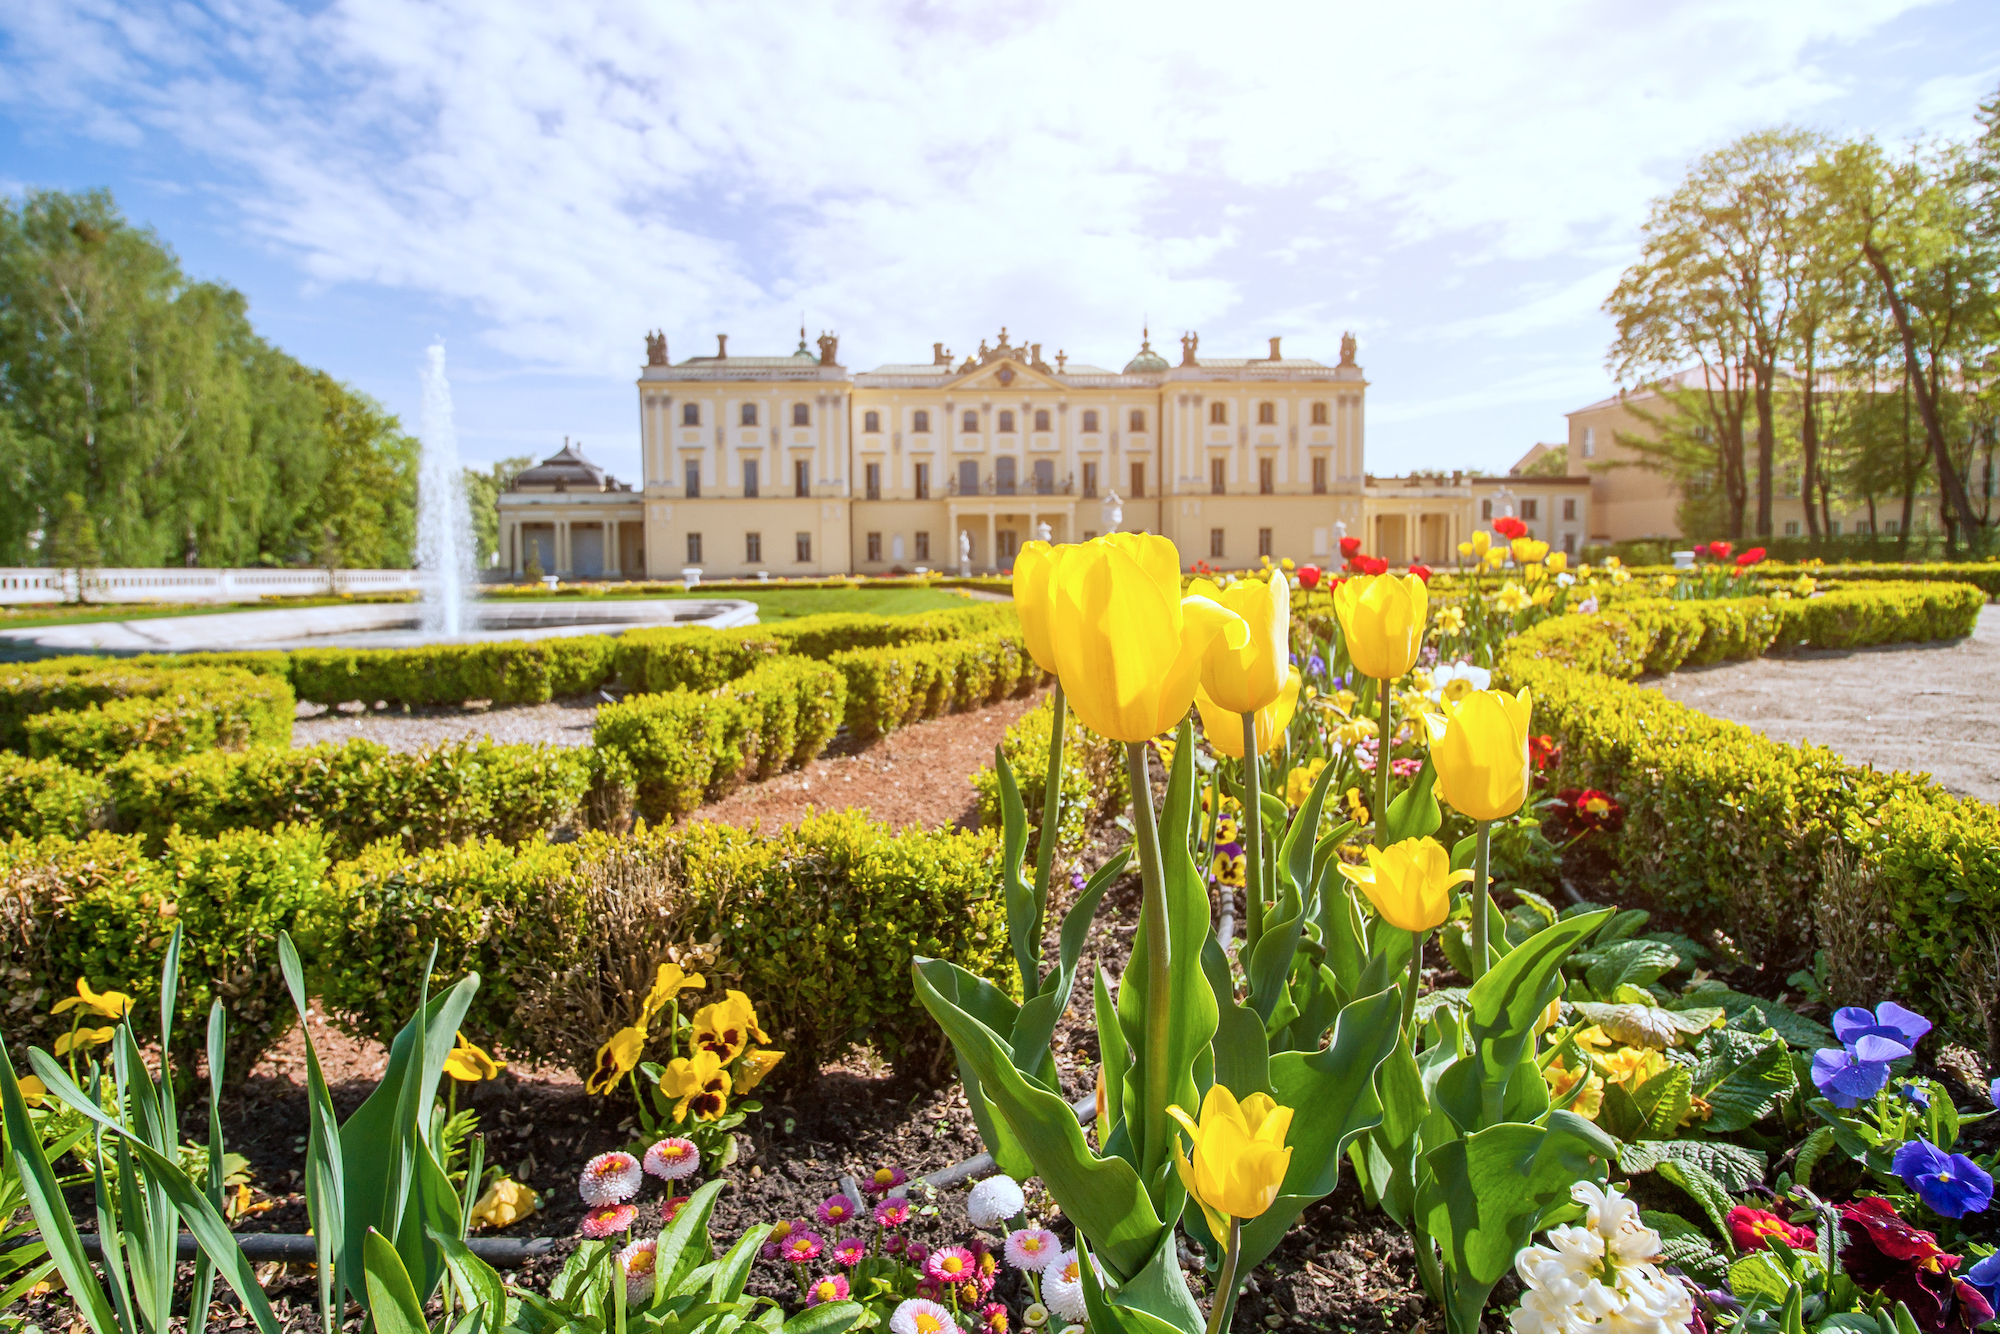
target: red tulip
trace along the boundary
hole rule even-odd
[[[1309,591],[1317,587],[1321,577],[1321,570],[1316,565],[1306,565],[1299,567],[1297,572],[1300,586]]]
[[[1510,540],[1522,537],[1527,535],[1527,528],[1524,522],[1512,516],[1504,516],[1493,521],[1492,528],[1495,533]]]
[[[1709,544],[1707,549],[1710,556],[1715,559],[1720,560],[1728,558],[1733,550],[1732,543],[1717,541]]]
[[[1388,562],[1383,559],[1366,556],[1357,556],[1355,559],[1360,568],[1361,573],[1372,576],[1386,573],[1388,568]]]
[[[1408,568],[1408,572],[1417,576],[1427,584],[1431,577],[1433,572],[1428,566],[1418,563],[1411,563]]]
[[[1343,557],[1351,559],[1361,550],[1362,543],[1359,538],[1349,536],[1340,538],[1340,550]]]
[[[1743,552],[1736,557],[1736,565],[1740,568],[1747,568],[1762,562],[1767,556],[1766,548],[1754,547]]]

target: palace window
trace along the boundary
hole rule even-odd
[[[703,561],[702,541],[702,535],[698,532],[691,532],[686,535],[686,564],[697,565]]]
[[[1223,558],[1225,554],[1224,537],[1224,530],[1220,528],[1212,528],[1210,532],[1209,557],[1217,559]]]
[[[740,409],[740,425],[747,427],[757,426],[758,422],[758,412],[757,405],[753,403],[743,403]]]
[[[914,433],[930,433],[930,422],[928,410],[917,410],[913,414],[912,429]]]
[[[1226,463],[1224,459],[1216,458],[1210,461],[1210,477],[1211,493],[1219,495],[1226,492]]]
[[[699,426],[701,421],[699,404],[692,402],[683,403],[682,421],[684,426]]]
[[[865,498],[871,500],[881,500],[881,465],[877,463],[870,463],[865,466]]]
[[[1593,457],[1595,452],[1594,428],[1584,427],[1582,435],[1582,456],[1586,458]]]
[[[1132,409],[1129,414],[1128,422],[1129,430],[1136,433],[1143,433],[1146,429],[1146,415],[1143,409]]]
[[[1576,553],[1577,540],[1574,532],[1564,534],[1563,546],[1566,554],[1573,555]]]
[[[1799,535],[1800,527],[1799,520],[1786,521],[1784,535],[1788,537],[1795,537]]]
[[[1033,462],[1033,493],[1039,495],[1050,495],[1055,493],[1054,462],[1048,459],[1040,459]]]
[[[1273,542],[1273,530],[1269,528],[1259,528],[1258,533],[1258,553],[1260,557],[1268,558],[1274,555]]]
[[[1144,462],[1135,462],[1130,465],[1129,476],[1130,481],[1128,498],[1133,499],[1143,498],[1145,494],[1145,486],[1146,468]]]
[[[1051,420],[1049,411],[1045,409],[1036,409],[1034,416],[1034,429],[1038,432],[1044,432],[1051,429]]]
[[[914,550],[915,558],[920,561],[928,561],[930,557],[930,534],[926,531],[919,531],[914,534]]]
[[[873,562],[879,562],[882,558],[882,536],[880,532],[868,532],[866,536],[866,560]]]
[[[1563,503],[1563,520],[1572,521],[1577,518],[1576,503],[1575,498],[1564,498]]]
[[[797,532],[795,540],[796,561],[800,563],[809,563],[812,559],[812,541],[810,532]]]
[[[1017,462],[1012,456],[1003,456],[995,459],[994,470],[995,493],[1001,495],[1015,495],[1017,487]]]
[[[1095,410],[1085,410],[1082,415],[1082,432],[1087,433],[1095,433],[1099,431],[1099,413]]]
[[[802,403],[795,403],[792,409],[792,426],[797,427],[806,427],[810,425],[810,410],[809,405]]]
[[[1258,425],[1276,425],[1276,415],[1275,404],[1271,402],[1261,402],[1258,406]]]
[[[958,470],[957,492],[961,495],[977,495],[980,491],[978,462],[968,459],[959,461]]]
[[[1493,517],[1493,501],[1489,498],[1481,500],[1481,515],[1482,521],[1491,520]]]
[[[1530,498],[1521,500],[1520,517],[1525,520],[1538,520],[1538,500]]]
[[[879,433],[881,429],[879,411],[870,410],[863,413],[863,433]]]
[[[1317,494],[1325,494],[1327,490],[1328,459],[1322,455],[1312,460],[1312,493]]]
[[[1011,410],[1000,410],[999,417],[998,431],[1004,433],[1013,433],[1015,429],[1015,413]]]
[[[1096,498],[1098,494],[1098,464],[1094,462],[1084,462],[1083,467],[1083,497],[1088,498]]]
[[[1258,466],[1259,488],[1260,494],[1275,494],[1275,464],[1273,459],[1259,459]]]
[[[1329,421],[1328,404],[1324,402],[1314,402],[1311,408],[1311,425],[1327,425]]]
[[[803,498],[811,495],[810,463],[805,460],[795,460],[793,467],[795,496]]]
[[[1001,529],[996,534],[996,543],[999,557],[1003,560],[1011,561],[1018,553],[1019,534],[1012,529]]]
[[[966,433],[977,433],[979,429],[977,412],[969,409],[963,412],[961,430]]]
[[[745,534],[745,555],[746,563],[757,564],[762,562],[761,545],[761,533],[751,532]]]
[[[760,495],[759,463],[752,460],[746,460],[742,463],[743,485],[743,497],[754,498]]]
[[[926,500],[930,498],[930,464],[926,462],[919,462],[914,465],[914,498],[921,500]]]
[[[684,486],[685,496],[690,499],[699,498],[701,494],[701,483],[700,478],[701,470],[699,462],[689,461],[684,466]]]
[[[1228,419],[1226,402],[1216,401],[1209,404],[1209,420],[1211,424],[1226,425]]]

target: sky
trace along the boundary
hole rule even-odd
[[[416,421],[424,347],[446,342],[462,452],[472,462],[554,451],[567,435],[626,480],[638,479],[636,378],[648,329],[664,330],[674,359],[711,353],[722,331],[738,354],[791,352],[800,329],[837,332],[849,367],[927,360],[937,339],[962,356],[999,332],[1114,369],[1136,352],[1143,325],[1173,360],[1188,329],[1210,355],[1263,355],[1274,334],[1288,353],[1336,361],[1342,331],[1354,331],[1368,376],[1369,470],[1504,468],[1537,441],[1564,439],[1563,413],[1609,393],[1603,301],[1634,256],[1650,200],[1676,185],[1694,159],[1744,133],[1783,124],[1890,139],[1967,134],[1978,102],[2000,88],[2000,8],[1986,0],[1742,0],[1233,4],[1012,0],[1005,4],[411,0],[12,0],[0,9],[0,191],[103,188],[176,250],[188,272],[242,289],[260,332]]]

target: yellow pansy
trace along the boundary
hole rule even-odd
[[[755,1089],[782,1060],[785,1052],[757,1047],[745,1052],[734,1068],[734,1095],[741,1096]]]
[[[769,1038],[758,1025],[754,1007],[742,991],[728,990],[724,1000],[704,1007],[694,1015],[692,1041],[694,1047],[713,1052],[723,1064],[727,1064],[753,1042],[768,1042]]]
[[[1436,794],[1462,814],[1474,820],[1494,820],[1510,816],[1522,806],[1530,781],[1527,743],[1532,707],[1531,693],[1523,689],[1519,696],[1492,690],[1475,692],[1446,707],[1443,715],[1425,714],[1423,720],[1430,739],[1430,754],[1437,773]]]
[[[1423,933],[1441,924],[1449,916],[1450,887],[1473,880],[1472,870],[1451,871],[1449,852],[1432,837],[1406,839],[1385,849],[1366,847],[1367,866],[1358,867],[1338,862],[1338,872],[1361,888],[1382,918],[1400,929]]]
[[[1242,889],[1247,884],[1247,855],[1240,851],[1233,853],[1219,849],[1212,859],[1210,873],[1219,885]]]
[[[467,1041],[461,1032],[443,1064],[443,1072],[458,1081],[472,1083],[496,1078],[506,1066],[479,1047]]]
[[[1359,673],[1380,680],[1392,680],[1408,672],[1415,663],[1422,645],[1428,602],[1427,584],[1416,575],[1382,575],[1348,579],[1334,592],[1334,606],[1349,657]]]
[[[1199,1123],[1176,1104],[1167,1109],[1192,1142],[1192,1151],[1184,1150],[1177,1135],[1174,1139],[1177,1171],[1189,1194],[1198,1201],[1216,1237],[1228,1236],[1228,1220],[1258,1218],[1275,1200],[1284,1180],[1292,1152],[1284,1143],[1294,1112],[1258,1091],[1240,1101],[1221,1083],[1212,1085],[1201,1105]]]
[[[629,1026],[618,1031],[598,1049],[594,1062],[592,1072],[586,1083],[587,1091],[593,1095],[606,1093],[637,1066],[648,1036],[644,1026]]]
[[[699,974],[686,974],[677,962],[664,962],[658,965],[654,984],[642,1001],[640,1023],[645,1026],[684,990],[698,990],[706,986],[704,977]]]
[[[678,1098],[672,1117],[677,1124],[691,1116],[697,1121],[713,1121],[726,1113],[731,1082],[722,1062],[713,1050],[699,1049],[689,1058],[677,1058],[670,1063],[659,1082],[669,1097]]]
[[[1294,767],[1286,777],[1286,804],[1296,808],[1303,804],[1327,763],[1326,758],[1314,758],[1307,764]]]
[[[1254,725],[1258,755],[1266,754],[1282,740],[1295,712],[1302,679],[1297,668],[1287,666],[1284,689],[1275,700],[1256,711]],[[1226,710],[1207,694],[1205,687],[1198,684],[1195,697],[1205,734],[1211,747],[1223,755],[1241,760],[1243,749],[1243,730],[1241,713]]]

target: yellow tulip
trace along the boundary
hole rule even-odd
[[[1179,1136],[1174,1137],[1176,1164],[1182,1183],[1202,1208],[1217,1239],[1228,1236],[1229,1218],[1248,1219],[1258,1217],[1275,1201],[1286,1174],[1292,1150],[1284,1145],[1294,1110],[1277,1104],[1266,1093],[1253,1093],[1240,1102],[1220,1083],[1211,1086],[1201,1106],[1199,1124],[1177,1105],[1166,1109],[1192,1140],[1192,1154],[1182,1149]]]
[[[1484,559],[1490,549],[1492,540],[1490,534],[1483,530],[1473,532],[1469,544],[1472,554]]]
[[[699,974],[686,974],[677,963],[665,962],[658,965],[655,982],[642,1002],[640,1024],[646,1025],[684,990],[705,988],[705,978]]]
[[[587,1092],[596,1095],[606,1093],[635,1068],[643,1051],[648,1035],[644,1026],[629,1026],[618,1031],[598,1050],[590,1077],[586,1081]]]
[[[1554,552],[1547,555],[1545,562],[1547,570],[1553,574],[1562,572],[1567,569],[1569,558],[1567,552]]]
[[[1288,666],[1280,696],[1255,714],[1256,744],[1260,755],[1267,753],[1282,740],[1295,712],[1302,679],[1297,668]],[[1219,753],[1238,759],[1242,759],[1243,733],[1241,714],[1224,708],[1208,695],[1204,687],[1198,685],[1195,698],[1205,734],[1211,746]]]
[[[1450,887],[1473,880],[1472,870],[1451,871],[1449,853],[1432,837],[1406,839],[1383,850],[1370,845],[1366,850],[1367,866],[1358,867],[1338,862],[1338,872],[1361,888],[1382,918],[1400,929],[1421,933],[1443,924],[1449,914]]]
[[[1014,604],[1021,623],[1023,639],[1033,660],[1046,672],[1054,673],[1058,670],[1052,628],[1056,572],[1064,555],[1071,548],[1034,540],[1024,545],[1016,557],[1012,575]]]
[[[1469,541],[1459,543],[1457,548],[1461,556],[1470,556],[1474,555],[1474,547]]]
[[[1245,579],[1223,590],[1206,580],[1195,580],[1187,591],[1192,595],[1210,598],[1241,617],[1250,630],[1247,644],[1237,648],[1220,639],[1210,644],[1202,662],[1199,689],[1229,713],[1254,713],[1271,705],[1287,687],[1290,621],[1288,582],[1282,579],[1263,580]]]
[[[92,989],[85,978],[79,977],[77,981],[77,995],[58,1002],[50,1013],[60,1014],[82,1006],[98,1016],[115,1020],[123,1018],[135,1004],[131,996],[115,990],[108,990],[100,994]]]
[[[57,1036],[54,1045],[54,1054],[58,1057],[69,1055],[73,1051],[80,1051],[109,1042],[116,1032],[115,1026],[107,1026],[94,1029],[86,1028]]]
[[[1516,561],[1524,566],[1542,561],[1549,551],[1549,544],[1529,537],[1515,538],[1511,544],[1511,551]]]
[[[505,1063],[497,1061],[477,1045],[470,1043],[460,1034],[454,1047],[449,1053],[444,1063],[443,1073],[462,1082],[479,1082],[496,1078],[505,1067]]]
[[[740,1096],[753,1090],[761,1083],[783,1058],[785,1052],[768,1049],[753,1049],[744,1053],[734,1068],[734,1094]]]
[[[1508,555],[1507,547],[1495,547],[1486,552],[1485,558],[1486,564],[1492,568],[1498,569],[1505,565]]]
[[[1239,648],[1248,642],[1250,631],[1242,618],[1207,597],[1181,596],[1178,554],[1172,542],[1157,535],[1116,533],[1070,548],[1056,571],[1053,620],[1055,652],[1067,700],[1083,724],[1108,739],[1142,743],[1179,724],[1192,704],[1204,654],[1218,637]]]
[[[486,1227],[503,1228],[532,1215],[539,1208],[539,1197],[532,1189],[508,1177],[502,1177],[492,1182],[474,1203],[470,1211],[470,1218],[475,1224]]]
[[[1529,781],[1528,739],[1532,705],[1531,693],[1524,690],[1518,696],[1491,690],[1474,692],[1458,702],[1447,706],[1443,715],[1425,714],[1431,757],[1437,771],[1436,793],[1461,814],[1475,820],[1496,820],[1519,811],[1527,793]]]
[[[1334,593],[1334,606],[1351,662],[1360,673],[1379,680],[1392,680],[1409,671],[1416,661],[1423,641],[1428,600],[1427,584],[1417,575],[1385,575],[1357,577],[1343,582]]]
[[[731,1081],[715,1051],[700,1049],[690,1058],[677,1058],[670,1062],[660,1081],[662,1089],[670,1096],[678,1098],[673,1118],[677,1124],[691,1115],[698,1121],[713,1121],[726,1112]]]

